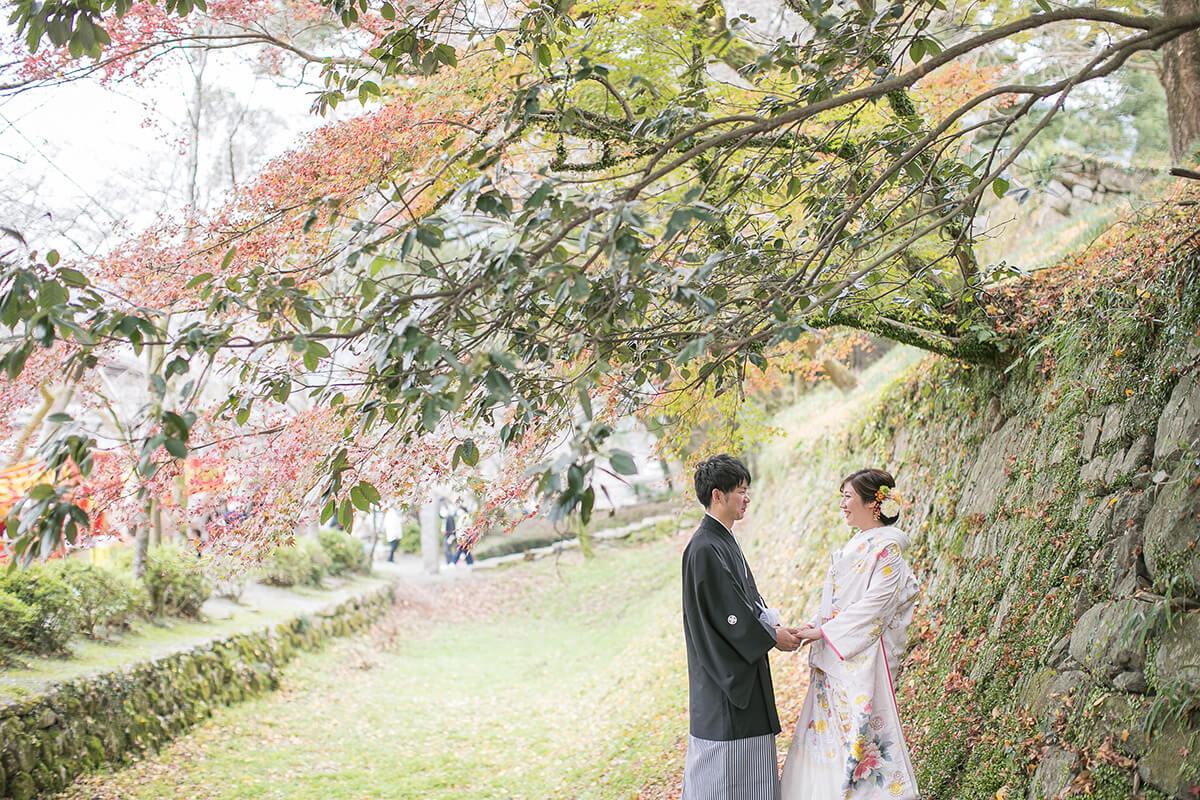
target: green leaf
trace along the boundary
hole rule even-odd
[[[369,504],[377,504],[381,502],[381,496],[378,490],[370,483],[366,481],[361,481],[357,487]]]
[[[506,47],[505,41],[501,36],[497,35],[494,39],[494,44],[495,48],[499,53],[503,55],[505,51]]]
[[[185,443],[179,439],[175,438],[168,438],[163,443],[164,448],[173,456],[177,458],[185,458],[188,452]]]
[[[1010,187],[1009,181],[998,177],[992,182],[992,190],[997,198],[1003,198],[1008,191]]]
[[[396,16],[394,7],[389,3],[384,3],[381,10],[381,14],[383,18],[389,21],[394,21]]]
[[[538,62],[544,67],[549,67],[552,61],[552,56],[550,47],[543,43],[537,46],[536,53]]]
[[[480,454],[476,444],[473,439],[468,438],[464,440],[461,446],[462,450],[462,460],[469,466],[475,466],[478,462]]]
[[[368,511],[371,505],[363,495],[360,486],[355,486],[350,489],[349,496],[354,507],[362,511]]]
[[[708,336],[702,336],[686,344],[676,356],[675,361],[676,365],[682,365],[702,355],[707,348],[708,340]]]
[[[230,248],[226,253],[223,258],[220,265],[220,269],[224,270],[228,268],[236,255],[237,250],[236,246]]]
[[[916,38],[912,43],[909,49],[909,56],[914,64],[918,64],[924,57],[926,53],[926,46],[924,38]]]
[[[595,499],[595,491],[594,487],[590,486],[582,493],[580,500],[580,514],[581,522],[586,526],[590,521]]]
[[[66,284],[77,288],[81,288],[90,285],[90,281],[82,272],[68,267],[62,267],[57,270],[58,277]]]
[[[568,486],[566,492],[569,495],[575,495],[582,491],[584,480],[584,474],[582,468],[577,464],[571,464],[567,471]]]
[[[609,457],[609,462],[615,472],[624,475],[632,475],[637,473],[637,467],[631,455],[625,451],[617,449],[613,449]]]
[[[489,370],[485,375],[485,384],[490,392],[502,402],[507,403],[513,397],[513,387],[507,376],[496,370]]]
[[[32,487],[28,493],[31,499],[40,501],[55,496],[55,492],[53,486],[43,483],[39,483]]]

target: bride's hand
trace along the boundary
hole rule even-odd
[[[807,625],[802,628],[796,630],[796,634],[801,640],[801,646],[808,645],[821,638],[822,633],[820,627]]]

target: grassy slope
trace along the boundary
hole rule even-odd
[[[302,798],[627,797],[665,768],[654,755],[670,758],[686,699],[677,626],[676,574],[680,537],[635,548],[606,550],[590,563],[573,554],[452,585],[406,589],[395,615],[369,637],[340,642],[325,653],[304,655],[287,667],[280,692],[218,713],[214,719],[159,754],[119,773],[82,780],[63,796],[74,798]]]

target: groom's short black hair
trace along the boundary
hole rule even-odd
[[[697,498],[706,509],[710,506],[714,488],[728,494],[742,484],[749,486],[751,477],[748,469],[740,460],[727,454],[719,454],[702,461],[696,468],[694,479]]]

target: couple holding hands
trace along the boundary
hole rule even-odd
[[[707,458],[695,471],[695,490],[706,513],[683,554],[683,617],[689,676],[690,732],[681,800],[918,800],[918,790],[899,721],[893,681],[918,592],[918,584],[902,555],[910,540],[895,524],[899,514],[892,476],[880,469],[859,470],[842,481],[840,508],[854,534],[841,550],[833,553],[817,616],[801,628],[782,625],[779,613],[764,602],[732,529],[748,509],[750,474],[743,463],[727,454]],[[775,741],[780,730],[767,654],[773,648],[791,651],[810,647],[811,682],[780,778]]]

